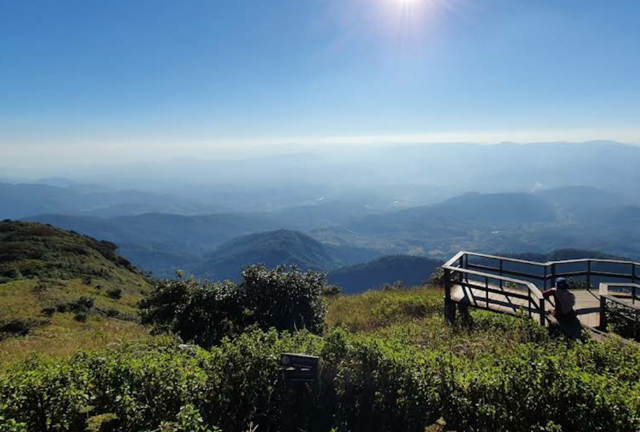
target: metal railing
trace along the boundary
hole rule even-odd
[[[600,326],[604,331],[608,323],[608,313],[613,312],[617,309],[625,312],[617,313],[616,316],[621,318],[633,326],[633,336],[636,341],[640,339],[640,298],[638,294],[640,293],[640,285],[633,283],[601,283],[599,287],[600,305]],[[608,303],[613,303],[614,307],[609,307]]]
[[[451,320],[455,319],[455,305],[452,305],[451,292],[454,285],[462,286],[470,296],[470,301],[480,308],[482,303],[488,308],[490,303],[489,293],[502,294],[506,299],[513,298],[519,299],[526,298],[526,306],[514,304],[513,310],[522,309],[530,316],[539,315],[540,324],[544,325],[548,322],[546,302],[541,292],[554,286],[556,278],[562,277],[575,281],[580,280],[583,288],[592,289],[594,284],[609,282],[609,286],[618,283],[636,285],[640,277],[640,264],[632,261],[601,259],[583,259],[556,261],[542,263],[526,260],[463,251],[458,253],[443,266],[445,274],[445,316]],[[485,296],[484,300],[475,294],[479,291]],[[516,292],[521,290],[522,294]]]

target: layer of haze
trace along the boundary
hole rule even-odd
[[[0,174],[30,176],[80,165],[180,158],[265,156],[275,148],[281,153],[300,151],[309,147],[398,143],[536,141],[612,139],[640,144],[640,60],[639,1],[629,0],[616,2],[472,0],[334,0],[231,1],[197,0],[186,2],[158,0],[136,1],[0,1]]]

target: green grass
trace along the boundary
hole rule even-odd
[[[97,349],[115,342],[146,337],[146,331],[138,323],[137,304],[151,288],[149,282],[125,260],[115,254],[115,246],[107,242],[100,242],[78,234],[40,224],[0,221],[0,329],[16,323],[29,334],[23,335],[0,331],[0,362],[3,366],[29,357],[35,354],[46,354],[56,356],[68,356],[81,348]],[[83,312],[63,311],[67,305],[72,304],[81,298],[93,298],[93,307]],[[108,293],[116,289],[122,289],[121,298],[114,298]]]

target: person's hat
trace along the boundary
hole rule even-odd
[[[556,281],[556,288],[561,289],[568,289],[569,287],[567,280],[564,278],[557,278]]]

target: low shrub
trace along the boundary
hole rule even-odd
[[[284,267],[278,267],[272,270],[259,266],[249,266],[242,272],[243,282],[238,285],[228,281],[215,283],[203,282],[192,279],[163,280],[157,284],[154,292],[140,304],[142,323],[153,325],[156,333],[167,331],[174,332],[186,341],[190,341],[205,347],[210,347],[218,343],[226,336],[235,336],[251,325],[266,330],[272,327],[281,331],[307,329],[318,334],[323,329],[325,309],[321,296],[325,285],[325,278],[323,274],[310,271],[303,273],[294,268],[288,270]]]
[[[118,310],[112,308],[105,310],[105,315],[108,317],[112,318],[117,317],[121,314],[120,313]]]
[[[54,307],[46,307],[42,309],[41,310],[41,314],[45,315],[45,316],[49,317],[53,316],[56,312],[56,308]]]
[[[7,337],[18,336],[24,336],[28,334],[33,329],[43,324],[43,322],[37,320],[31,319],[8,319],[6,320],[0,320],[0,340],[1,340]]]
[[[114,288],[107,291],[107,296],[112,299],[118,300],[122,298],[122,289],[118,288]]]
[[[293,334],[252,330],[207,351],[196,347],[181,349],[178,342],[164,337],[142,346],[138,344],[94,353],[80,353],[67,360],[33,359],[0,372],[0,417],[27,425],[29,430],[59,430],[82,431],[91,425],[101,425],[106,430],[130,431],[147,430],[187,430],[193,424],[213,430],[246,431],[249,424],[258,425],[258,430],[305,431],[350,430],[385,431],[399,430],[421,432],[429,425],[436,430],[515,431],[548,430],[637,431],[640,426],[639,350],[619,343],[525,343],[510,351],[471,359],[443,350],[426,350],[394,340],[352,334],[338,329],[321,338],[305,331]],[[279,360],[281,352],[299,352],[321,356],[320,378],[316,384],[282,382]]]
[[[67,303],[67,310],[77,313],[87,313],[93,308],[95,300],[93,297],[83,296],[75,300]]]

